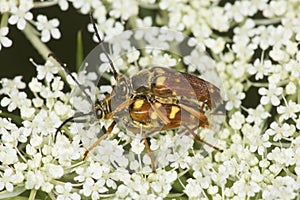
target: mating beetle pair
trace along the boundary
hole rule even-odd
[[[68,122],[76,118],[89,115],[95,115],[97,119],[109,120],[113,121],[105,132],[84,154],[84,159],[89,152],[111,133],[116,124],[121,123],[130,131],[141,134],[147,151],[151,159],[152,172],[156,172],[156,168],[146,136],[157,131],[173,129],[182,126],[186,128],[186,133],[193,135],[196,141],[200,141],[209,146],[220,151],[220,149],[202,140],[194,131],[200,127],[210,128],[210,124],[204,112],[204,108],[211,109],[215,109],[222,100],[219,89],[212,84],[202,79],[187,73],[178,72],[168,68],[158,67],[154,67],[147,69],[141,71],[130,78],[118,74],[110,58],[106,52],[91,15],[91,20],[97,37],[100,43],[100,45],[108,60],[116,82],[112,92],[106,96],[103,100],[100,100],[95,103],[91,112],[85,114],[79,113],[63,122],[57,131],[58,131]],[[74,80],[91,103],[92,101],[79,83],[68,71],[65,65],[61,62],[52,54],[48,55],[54,57]]]

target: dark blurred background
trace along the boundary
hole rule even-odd
[[[87,25],[89,22],[89,16],[80,14],[70,5],[68,11],[61,11],[58,6],[55,6],[42,9],[41,8],[32,10],[35,21],[38,14],[43,14],[47,16],[48,20],[54,18],[58,18],[60,22],[59,29],[62,35],[59,40],[52,39],[46,44],[50,50],[52,50],[63,62],[68,64],[68,68],[72,71],[75,71],[76,57],[77,33],[82,30],[83,50],[85,56],[97,45],[92,40],[92,34],[87,31]],[[42,64],[46,61],[41,57],[22,32],[16,28],[16,26],[9,25],[9,32],[8,37],[13,41],[13,45],[8,48],[3,48],[0,52],[0,78],[6,77],[8,78],[12,78],[18,75],[22,75],[25,82],[29,82],[36,73],[35,67],[29,60],[29,58],[33,58],[36,63]]]

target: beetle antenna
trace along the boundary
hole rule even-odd
[[[90,13],[90,20],[93,26],[94,31],[99,42],[99,46],[100,45],[102,51],[103,51],[109,62],[109,64],[113,72],[114,78],[117,79],[118,75],[118,74],[115,68],[111,59],[105,49],[103,44],[103,40],[100,37],[98,30],[96,26],[96,24],[93,18],[92,13]]]
[[[80,89],[84,94],[91,105],[93,105],[93,101],[92,100],[83,87],[78,81],[72,74],[68,69],[66,64],[61,61],[55,54],[51,52],[52,53],[49,53],[48,57],[52,57],[53,59],[57,61],[67,74],[70,75],[70,76],[73,80],[79,87]]]
[[[91,112],[87,113],[75,113],[74,116],[70,117],[64,121],[63,122],[57,129],[54,135],[54,143],[56,142],[56,138],[58,134],[59,131],[61,131],[62,127],[69,122],[78,118],[80,118],[86,116],[93,115],[94,113],[95,112]]]

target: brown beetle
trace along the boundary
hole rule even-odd
[[[108,59],[113,73],[116,80],[112,93],[107,95],[105,99],[97,101],[93,107],[93,111],[85,114],[79,113],[63,122],[57,131],[58,131],[68,122],[76,118],[89,115],[95,115],[97,119],[109,120],[113,120],[106,133],[99,138],[84,154],[84,159],[88,153],[110,134],[117,123],[122,124],[127,129],[133,132],[142,134],[146,149],[151,159],[151,163],[152,171],[155,173],[156,169],[150,148],[146,138],[147,135],[161,130],[167,130],[176,128],[180,126],[184,126],[189,134],[193,135],[196,141],[200,141],[219,151],[220,149],[204,141],[197,135],[193,131],[200,127],[210,127],[210,123],[204,113],[205,106],[210,110],[215,108],[222,101],[219,89],[212,84],[202,79],[192,75],[161,67],[154,67],[147,69],[141,71],[130,78],[120,75],[118,75],[110,58],[106,52],[96,28],[94,21],[91,16],[91,20],[97,37],[100,42],[100,46]],[[90,97],[86,93],[82,87],[73,76],[71,76],[87,97],[90,102],[92,102]],[[63,63],[58,60],[53,54],[49,54],[58,61],[68,74],[71,74]],[[193,125],[192,129],[188,128]]]

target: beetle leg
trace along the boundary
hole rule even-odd
[[[169,121],[168,116],[167,118],[163,112],[162,114],[162,112],[159,108],[155,103],[150,102],[150,104],[153,110],[157,113],[158,117],[162,120],[164,124],[168,124],[170,123],[170,119]]]
[[[141,124],[141,128],[140,130],[142,131],[140,131],[143,138],[143,139],[145,146],[146,149],[151,161],[151,166],[153,174],[154,173],[156,173],[156,169],[154,160],[152,154],[149,144],[145,135],[142,130],[142,126]]]
[[[204,113],[204,109],[205,103],[202,103],[201,107],[200,108],[200,112],[203,113]]]
[[[210,147],[211,147],[216,150],[220,152],[224,151],[218,147],[215,146],[209,143],[202,139],[196,134],[194,132],[195,129],[190,129],[188,126],[184,125],[184,126],[189,134],[193,135],[195,140],[207,145]],[[196,128],[198,128],[197,126]]]
[[[201,123],[200,122],[200,126],[207,128],[210,128],[210,125],[208,120],[206,116],[202,113],[186,105],[179,103],[178,105],[183,109],[190,113],[191,114],[199,119]]]
[[[108,119],[114,118],[112,117],[118,112],[119,112],[124,109],[130,106],[135,100],[136,99],[130,99],[124,102],[116,108],[116,109],[109,113],[107,115],[105,118]]]
[[[113,129],[116,124],[116,123],[114,120],[108,128],[106,133],[99,138],[98,139],[97,141],[93,143],[94,144],[90,146],[85,152],[83,158],[84,159],[86,158],[90,151],[92,151],[101,141],[107,137],[108,137],[109,134],[111,134]]]

